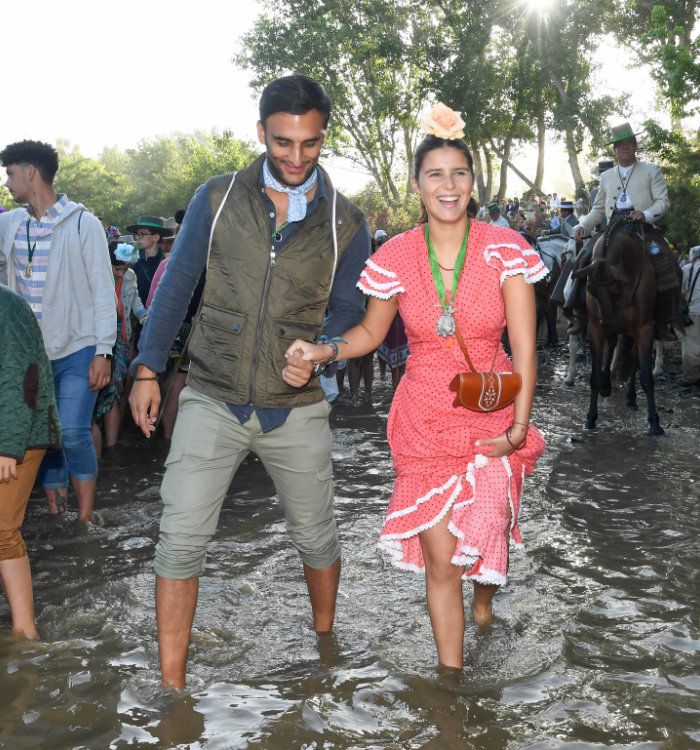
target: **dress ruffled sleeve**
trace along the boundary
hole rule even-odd
[[[506,236],[486,245],[484,249],[484,257],[486,264],[500,272],[500,281],[501,287],[508,277],[522,274],[526,283],[532,284],[546,277],[549,272],[538,252],[528,245],[522,237],[516,232],[508,232]]]
[[[392,269],[391,254],[383,247],[368,259],[358,282],[357,287],[366,295],[370,295],[385,300],[405,291],[401,281],[396,271]]]

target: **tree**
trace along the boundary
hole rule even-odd
[[[11,210],[18,207],[14,201],[8,189],[4,185],[0,185],[0,206],[7,210]]]
[[[251,32],[244,37],[235,61],[253,72],[252,86],[258,90],[275,77],[294,71],[322,81],[334,104],[328,146],[333,152],[361,166],[373,177],[387,205],[398,206],[409,192],[403,164],[411,164],[418,131],[418,114],[424,105],[428,91],[428,83],[425,50],[420,44],[426,24],[430,22],[429,4],[408,0],[359,0],[349,4],[341,0],[264,0],[262,14]]]
[[[367,219],[372,235],[378,229],[384,229],[391,237],[410,228],[417,224],[419,212],[419,201],[414,193],[409,194],[403,203],[396,207],[388,206],[376,183],[370,181],[361,191],[349,197],[359,207]]]
[[[698,92],[700,88],[700,36],[697,31],[700,18],[700,6],[697,0],[630,0],[624,4],[609,3],[606,7],[606,25],[613,29],[615,36],[634,52],[640,61],[649,66],[661,96],[668,102],[674,131],[680,132],[683,118],[698,111]]]
[[[125,181],[125,176],[111,172],[98,160],[82,156],[78,147],[60,140],[57,145],[59,156],[59,169],[55,181],[55,190],[60,193],[66,193],[71,200],[84,203],[89,210],[105,222],[119,213],[123,201]]]
[[[689,247],[700,243],[700,134],[690,139],[677,132],[665,130],[653,121],[649,120],[644,123],[646,135],[644,149],[655,156],[663,166],[668,186],[671,208],[664,218],[669,238],[685,253]]]

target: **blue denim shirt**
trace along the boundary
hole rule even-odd
[[[171,344],[184,317],[195,286],[206,264],[209,239],[213,218],[209,204],[208,186],[204,184],[198,188],[188,207],[184,221],[174,243],[167,269],[159,285],[139,342],[139,353],[131,367],[135,369],[141,363],[156,372],[161,372],[165,367]],[[364,296],[356,285],[370,251],[370,236],[367,222],[362,223],[339,262],[330,293],[323,335],[330,337],[338,336],[361,321],[364,315]],[[255,411],[264,433],[283,425],[291,409],[262,407],[251,404],[227,404],[241,424],[245,424]],[[276,231],[277,216],[274,204],[264,191],[264,186],[261,179],[260,187],[269,218],[270,236],[278,254],[284,251],[284,247],[304,223],[292,222]],[[328,200],[328,188],[320,171],[316,193],[306,209],[308,217],[318,208],[320,200]]]

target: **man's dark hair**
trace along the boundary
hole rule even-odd
[[[328,126],[331,110],[331,103],[330,99],[321,85],[311,78],[299,74],[295,74],[274,80],[266,86],[262,93],[259,104],[259,118],[264,128],[268,117],[279,112],[301,115],[315,109],[323,114],[324,122],[324,128]]]
[[[22,165],[32,165],[38,170],[42,178],[47,184],[52,185],[54,178],[59,166],[58,154],[54,147],[47,143],[29,140],[24,140],[7,146],[0,153],[0,163],[4,168],[15,164]]]
[[[183,221],[185,216],[186,210],[184,209],[179,209],[175,212],[174,217],[175,221],[178,225],[182,224]]]

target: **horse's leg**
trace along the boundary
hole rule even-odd
[[[654,382],[651,365],[652,355],[652,336],[653,330],[651,324],[639,329],[635,338],[637,348],[640,371],[640,381],[647,399],[647,413],[649,426],[648,436],[659,436],[665,434],[660,424],[655,402]]]
[[[664,370],[663,353],[663,342],[659,340],[654,341],[655,362],[653,370],[653,375],[656,376],[663,374]]]
[[[569,338],[569,360],[566,377],[562,383],[566,386],[571,387],[575,384],[577,350],[579,337],[575,335],[571,335]]]
[[[591,365],[590,386],[591,390],[589,410],[587,416],[585,427],[589,429],[595,428],[598,417],[598,397],[600,389],[602,373],[603,351],[604,347],[605,335],[602,327],[597,319],[591,316],[589,311],[589,319],[588,330],[591,353]]]
[[[615,335],[606,337],[603,351],[601,375],[600,386],[600,395],[603,397],[609,397],[612,389],[611,384],[611,364],[616,350],[617,338]]]
[[[559,346],[559,340],[557,330],[557,309],[554,305],[550,304],[547,309],[546,315],[547,331],[547,345],[555,348]]]
[[[638,408],[637,403],[636,380],[636,368],[634,368],[630,376],[628,381],[627,394],[627,404],[628,408],[635,410]]]

